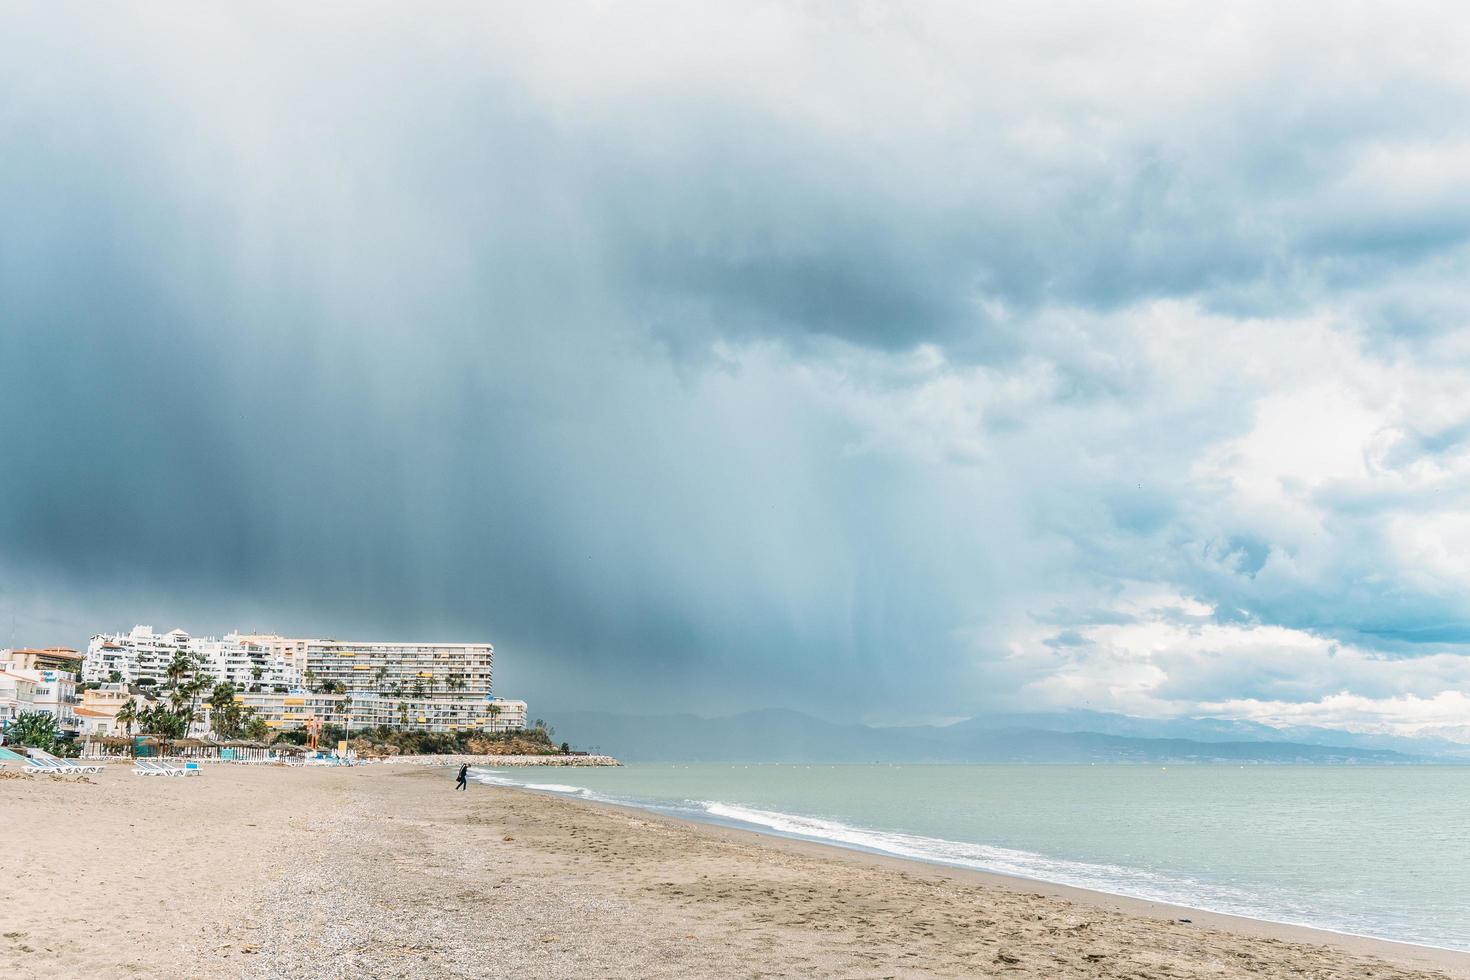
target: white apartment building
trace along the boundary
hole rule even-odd
[[[527,702],[488,697],[476,698],[400,698],[364,693],[343,695],[297,692],[284,695],[276,693],[244,693],[236,695],[236,700],[251,709],[273,729],[300,727],[313,718],[351,730],[381,727],[416,729],[445,733],[464,731],[509,732],[527,727]]]
[[[305,669],[312,675],[308,680],[315,684],[334,683],[353,693],[361,692],[395,696],[483,699],[492,692],[493,648],[490,644],[458,644],[359,642],[318,640],[305,642]]]
[[[36,684],[33,697],[34,710],[51,715],[56,721],[57,728],[63,732],[76,733],[79,729],[79,721],[76,711],[80,700],[77,695],[77,682],[75,676],[67,672],[49,670],[37,671],[12,669],[6,672],[28,675]]]
[[[20,715],[33,712],[35,708],[35,695],[36,681],[23,674],[0,670],[0,733]]]
[[[211,638],[195,643],[196,652],[216,681],[228,681],[244,691],[258,686],[262,691],[299,689],[303,682],[302,672],[292,663],[280,657],[268,646],[253,642],[237,633],[230,633],[218,641]]]
[[[190,635],[179,628],[162,635],[154,634],[151,626],[137,625],[128,634],[100,634],[91,638],[83,665],[83,681],[99,683],[114,681],[133,684],[146,680],[161,684],[165,681],[168,667],[179,652],[192,653]]]
[[[76,671],[82,658],[74,652],[60,647],[46,650],[23,649],[0,651],[0,674],[14,679],[4,683],[3,692],[15,691],[13,698],[0,692],[0,706],[9,703],[12,718],[29,711],[45,713],[55,718],[58,729],[72,734],[80,730],[76,710],[78,703]],[[22,705],[19,681],[29,681],[29,703]],[[6,713],[0,707],[0,719]]]
[[[283,660],[268,646],[254,643],[238,634],[229,634],[221,639],[210,637],[197,638],[178,628],[162,635],[154,634],[150,626],[140,624],[126,634],[99,634],[90,641],[83,669],[83,680],[96,683],[117,682],[135,684],[145,679],[161,685],[166,678],[168,666],[180,652],[190,655],[214,681],[232,683],[244,690],[257,685],[263,690],[299,688],[302,682],[301,672]]]
[[[214,680],[232,682],[241,693],[237,700],[250,707],[274,727],[295,727],[311,716],[339,725],[348,714],[353,728],[385,726],[447,732],[463,730],[510,731],[526,727],[526,702],[497,699],[492,692],[494,650],[492,644],[369,642],[292,638],[271,634],[230,633],[220,639],[192,637],[182,629],[159,635],[141,624],[126,634],[99,634],[91,639],[82,673],[85,681],[135,684],[147,678],[160,685],[165,681],[168,666],[179,652],[189,653]]]

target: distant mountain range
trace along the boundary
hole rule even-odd
[[[564,712],[550,716],[558,740],[569,740],[578,748],[604,752],[632,762],[842,762],[1223,763],[1386,764],[1426,762],[1470,762],[1470,746],[1440,741],[1362,735],[1320,728],[1277,729],[1255,723],[1213,719],[1152,720],[1091,711],[993,714],[946,726],[873,727],[859,724],[836,724],[790,710],[768,709],[715,718],[679,714],[639,717],[600,712]]]

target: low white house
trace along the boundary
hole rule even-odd
[[[118,722],[115,714],[82,706],[76,709],[80,737],[85,737],[97,735],[106,736],[126,734],[124,725]]]

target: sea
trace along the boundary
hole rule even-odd
[[[975,765],[629,764],[619,768],[483,769],[473,773],[482,782],[634,806],[677,817],[908,858],[1357,935],[1470,952],[1470,766]]]

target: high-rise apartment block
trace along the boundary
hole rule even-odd
[[[210,680],[231,682],[239,690],[238,700],[253,708],[273,726],[297,725],[309,717],[361,727],[382,725],[443,731],[475,729],[498,731],[519,729],[526,725],[526,703],[493,697],[493,646],[488,644],[365,642],[294,638],[270,634],[230,633],[219,639],[194,637],[180,629],[161,635],[142,625],[125,634],[100,634],[91,639],[83,669],[83,680],[101,683],[162,684],[175,657],[184,652]]]

